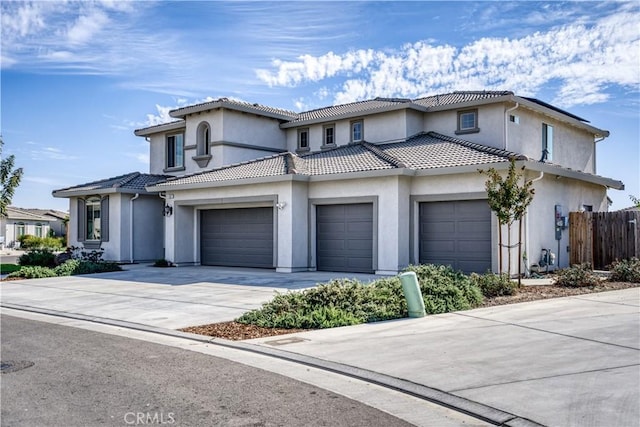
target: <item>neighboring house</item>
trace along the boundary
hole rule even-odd
[[[0,246],[11,248],[18,248],[19,244],[18,240],[21,235],[31,235],[39,237],[47,237],[49,233],[51,217],[37,214],[28,210],[10,206],[6,208],[7,217],[0,217]]]
[[[583,209],[607,211],[607,188],[622,189],[623,183],[596,175],[596,143],[610,134],[579,117],[538,100],[514,95],[510,92],[459,92],[416,99],[381,98],[298,113],[224,98],[171,111],[176,121],[135,131],[150,143],[150,175],[130,175],[55,191],[53,196],[70,198],[69,244],[105,248],[105,258],[117,260],[144,259],[141,248],[153,244],[157,255],[176,263],[273,268],[281,272],[316,270],[393,274],[413,263],[441,263],[468,272],[498,271],[498,223],[488,206],[484,176],[478,169],[507,169],[511,156],[525,169],[526,180],[533,180],[536,194],[524,220],[524,249],[528,255],[527,266],[537,263],[542,249],[558,250],[559,266],[567,265],[568,232],[560,221],[571,211]],[[144,200],[148,209],[138,211],[138,200]],[[95,234],[97,208],[101,233]],[[516,249],[512,270],[517,271]]]
[[[69,217],[68,213],[55,210],[51,209],[24,209],[32,213],[43,216],[49,219],[50,233],[53,233],[53,236],[56,237],[66,236],[67,226],[67,222]]]

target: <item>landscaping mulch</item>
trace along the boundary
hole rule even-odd
[[[521,287],[516,295],[486,298],[484,302],[480,307],[487,307],[539,300],[596,293],[600,292],[639,287],[639,283],[609,282],[604,282],[598,286],[573,288],[563,287],[553,285],[525,286]],[[267,328],[235,322],[218,323],[184,328],[179,330],[185,332],[237,341],[310,331],[306,329],[295,329]]]

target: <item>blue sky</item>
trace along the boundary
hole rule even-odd
[[[22,207],[68,209],[67,200],[52,198],[51,190],[135,171],[148,172],[148,146],[143,138],[135,137],[132,130],[168,120],[169,109],[222,96],[298,111],[381,96],[415,97],[458,90],[509,90],[554,104],[591,121],[594,126],[611,131],[611,136],[598,144],[597,174],[624,181],[626,190],[609,192],[615,210],[630,206],[629,194],[640,195],[640,4],[636,2],[192,2],[110,1],[22,2],[2,1],[1,130],[5,145],[3,155],[13,154],[26,172],[12,204]]]

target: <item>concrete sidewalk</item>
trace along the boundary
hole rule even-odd
[[[640,288],[480,309],[434,316],[315,331],[290,336],[258,339],[249,342],[368,370],[417,383],[502,410],[547,426],[640,426]]]

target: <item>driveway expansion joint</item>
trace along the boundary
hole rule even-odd
[[[21,306],[16,304],[2,303],[0,307],[21,311],[32,312],[47,315],[85,321],[119,327],[210,344],[237,350],[250,352],[312,367],[352,378],[380,386],[425,400],[470,416],[494,425],[516,427],[524,426],[539,427],[545,427],[543,425],[511,413],[440,390],[399,378],[348,365],[321,359],[284,350],[243,342],[237,342],[221,339],[213,339],[204,336],[136,323],[92,316],[63,312],[35,307]]]

